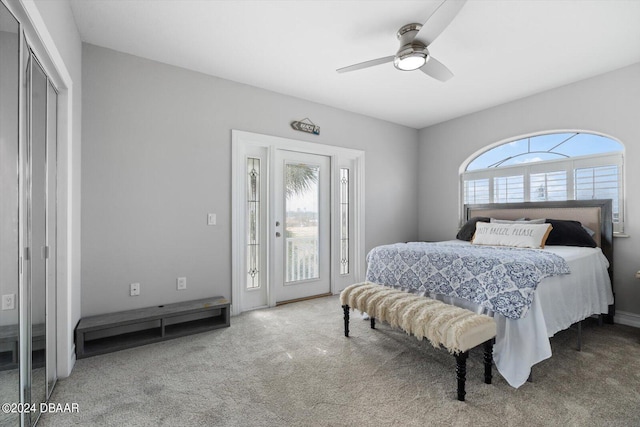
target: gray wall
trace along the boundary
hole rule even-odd
[[[622,69],[426,128],[419,131],[419,237],[426,240],[454,239],[459,222],[459,170],[462,163],[471,155],[486,146],[506,139],[537,132],[570,129],[595,131],[617,138],[625,145],[626,218],[625,231],[631,237],[614,239],[614,284],[618,310],[627,315],[626,322],[640,322],[640,282],[633,276],[640,266],[640,196],[637,191],[640,180],[640,168],[635,166],[640,160],[640,63]]]
[[[380,244],[417,238],[418,151],[416,130],[133,56],[84,43],[83,51],[82,248],[82,316],[217,295],[231,297],[231,130],[235,129],[364,150],[366,158],[365,231],[367,249]],[[289,122],[308,117],[321,127],[320,137],[292,131]],[[128,285],[133,282],[141,282],[141,296],[130,298]],[[175,279],[185,275],[188,280],[188,291],[176,291]],[[217,227],[206,226],[207,212],[217,213]]]

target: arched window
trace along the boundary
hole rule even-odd
[[[463,204],[502,203],[536,201],[578,200],[587,199],[612,199],[613,208],[614,228],[616,232],[623,232],[623,158],[624,148],[621,143],[605,136],[580,132],[566,132],[537,135],[508,142],[487,150],[470,161],[461,176]]]

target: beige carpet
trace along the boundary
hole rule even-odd
[[[620,325],[599,326],[590,320],[583,326],[583,352],[574,351],[576,331],[564,331],[551,338],[554,356],[534,368],[534,381],[514,390],[496,373],[493,385],[483,385],[481,353],[476,351],[468,361],[467,402],[458,402],[455,397],[455,360],[450,354],[382,324],[375,331],[355,314],[352,318],[350,339],[343,336],[342,310],[338,296],[334,296],[251,312],[232,318],[228,328],[78,361],[72,375],[58,383],[51,400],[57,403],[79,403],[79,414],[45,414],[38,426],[389,426],[640,426],[640,330]]]

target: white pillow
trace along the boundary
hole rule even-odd
[[[544,224],[546,220],[545,218],[528,220],[523,218],[524,219],[510,220],[505,220],[493,218],[490,218],[490,222],[493,223],[518,223],[539,224]]]
[[[552,228],[550,224],[509,223],[486,223],[478,222],[476,225],[476,230],[471,243],[478,245],[486,245],[503,246],[540,249],[538,248],[544,248],[545,243]]]

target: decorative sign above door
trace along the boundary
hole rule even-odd
[[[291,122],[291,127],[296,130],[317,135],[321,134],[320,133],[320,127],[315,125],[310,119],[306,118],[299,121],[295,121]]]

